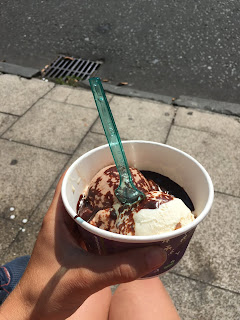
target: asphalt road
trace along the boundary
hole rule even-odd
[[[144,91],[176,97],[183,95],[239,103],[240,95],[240,2],[236,0],[187,0],[123,0],[99,1],[95,0],[41,1],[0,1],[0,60],[32,67],[41,68],[48,64],[60,53],[93,60],[105,60],[99,71],[99,75],[110,80],[110,83],[128,82],[130,87]]]

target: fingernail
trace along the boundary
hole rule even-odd
[[[158,247],[154,247],[149,250],[146,255],[146,262],[149,267],[149,269],[151,269],[153,270],[163,265],[167,258],[167,254],[166,253],[162,248]]]

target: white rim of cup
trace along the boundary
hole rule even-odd
[[[118,234],[103,230],[92,225],[87,222],[80,217],[76,217],[77,212],[73,210],[68,201],[66,194],[67,182],[72,172],[80,161],[91,154],[97,152],[99,149],[108,148],[108,144],[103,145],[93,149],[89,151],[80,157],[70,166],[65,175],[62,184],[61,193],[63,202],[66,209],[71,217],[83,228],[92,234],[109,240],[121,242],[134,243],[146,243],[155,242],[163,240],[177,237],[188,232],[194,228],[203,220],[210,210],[213,202],[214,196],[214,190],[212,181],[208,173],[202,165],[198,161],[188,154],[174,147],[160,143],[150,141],[138,140],[130,140],[126,141],[122,141],[123,144],[128,144],[135,143],[160,145],[162,147],[174,150],[182,154],[188,158],[196,164],[200,168],[204,175],[208,183],[209,189],[209,194],[207,202],[203,210],[195,220],[187,225],[176,230],[157,235],[147,236],[130,236]]]

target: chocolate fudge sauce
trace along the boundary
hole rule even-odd
[[[153,180],[152,185],[156,185],[156,190],[158,189],[157,186],[159,186],[161,190],[165,192],[164,200],[161,196],[162,201],[167,202],[173,199],[173,196],[182,200],[188,208],[192,211],[194,211],[194,207],[192,202],[188,195],[183,188],[173,181],[167,177],[158,173],[150,171],[141,171],[141,172],[147,180]],[[93,208],[88,201],[88,197],[85,198],[81,195],[77,204],[77,216],[82,216],[80,217],[86,221],[91,220],[97,212],[101,209],[96,206]],[[154,200],[148,201],[143,200],[141,203],[141,209],[145,208],[146,209],[155,209],[160,203]],[[111,213],[110,218],[114,220],[116,219],[116,214],[115,210]],[[106,201],[106,205],[109,202],[113,202],[110,196]],[[130,209],[129,211],[129,215],[133,215]],[[122,210],[126,209],[125,206],[122,206]],[[109,203],[105,208],[109,207]]]
[[[193,211],[195,210],[192,202],[188,195],[183,188],[169,178],[161,174],[150,171],[141,171],[141,172],[145,177],[148,180],[152,180],[160,187],[162,191],[164,191],[177,198],[181,199],[190,210]]]

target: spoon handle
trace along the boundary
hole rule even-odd
[[[101,81],[98,77],[94,77],[89,79],[89,80],[94,97],[95,101],[106,136],[113,156],[117,169],[122,174],[128,176],[129,180],[132,180],[129,168],[121,141],[114,119],[106,97],[104,90],[102,86]]]
[[[135,201],[140,198],[144,197],[144,194],[137,189],[133,183],[130,171],[124,150],[121,141],[114,119],[106,97],[105,92],[102,86],[101,81],[98,77],[94,77],[89,79],[90,84],[99,114],[111,152],[112,152],[113,158],[120,176],[120,183],[118,188],[115,193],[119,200],[123,203],[131,203]]]

